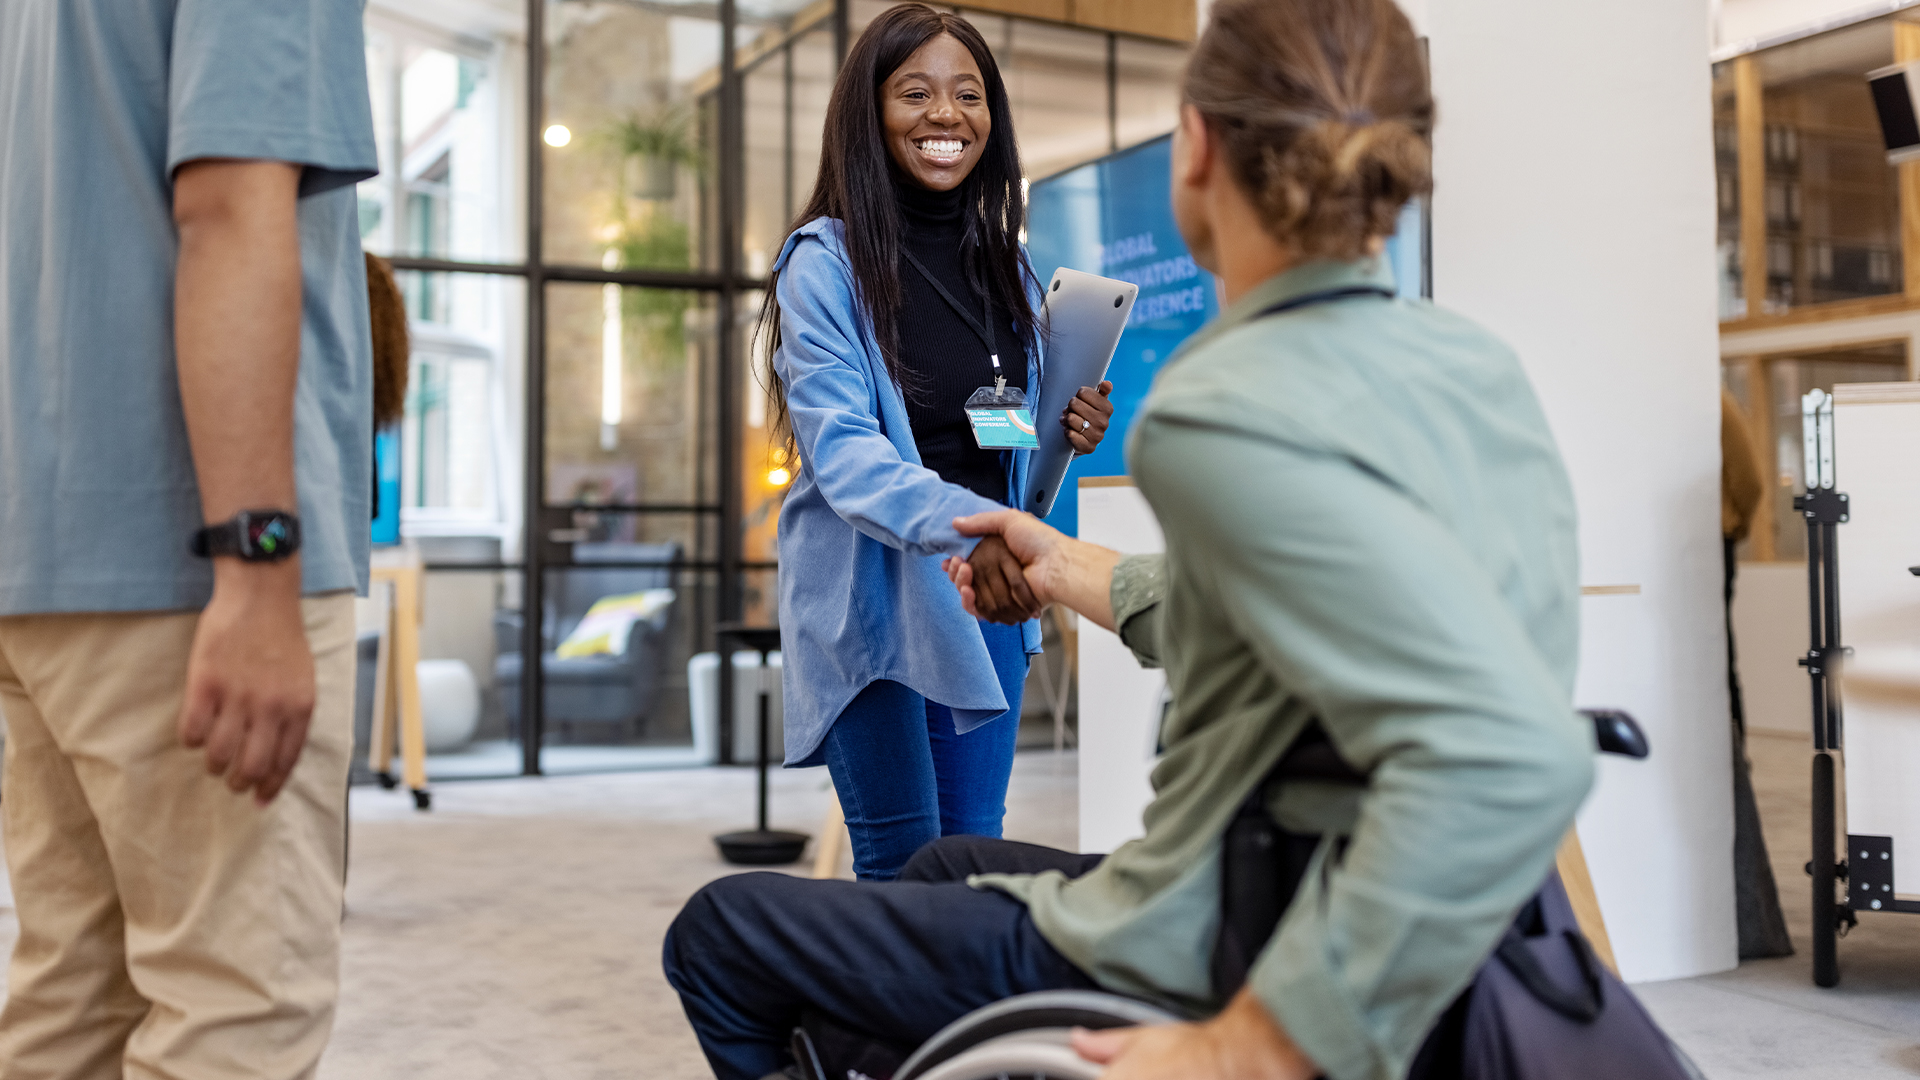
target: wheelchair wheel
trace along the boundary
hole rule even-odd
[[[1079,1059],[1067,1043],[1072,1027],[1099,1029],[1174,1022],[1180,1018],[1140,1001],[1103,992],[1072,990],[1040,992],[1016,996],[973,1011],[934,1035],[899,1068],[894,1080],[1016,1080],[1027,1077],[1055,1080],[1092,1080],[1100,1075],[1100,1067]]]
[[[916,1080],[1098,1080],[1104,1067],[1082,1059],[1070,1048],[1070,1028],[1045,1028],[1024,1031],[989,1039],[917,1075]]]

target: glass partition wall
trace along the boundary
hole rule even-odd
[[[1713,87],[1721,271],[1720,310],[1722,322],[1807,316],[1807,309],[1824,308],[1828,316],[1880,310],[1908,289],[1901,229],[1901,171],[1888,162],[1866,77],[1874,69],[1920,57],[1920,25],[1909,12],[1897,12],[1727,60],[1714,66]]]
[[[717,623],[774,621],[777,575],[775,525],[789,474],[773,442],[765,393],[771,374],[752,346],[766,278],[794,215],[810,196],[832,84],[849,38],[888,5],[867,0],[452,0],[426,7],[397,0],[370,0],[367,16],[368,69],[383,171],[359,188],[363,245],[393,262],[411,321],[412,355],[406,414],[398,429],[401,535],[427,566],[422,650],[429,663],[463,666],[481,691],[481,719],[465,749],[429,757],[434,778],[604,769],[698,761],[729,750],[725,731],[697,739],[689,704],[689,660],[714,648]],[[1006,73],[1029,172],[1035,179],[1172,128],[1184,43],[1004,13],[960,10],[979,25]],[[581,623],[595,604],[618,611],[610,634]]]
[[[1792,509],[1793,492],[1803,489],[1800,395],[1844,383],[1904,381],[1914,377],[1910,316],[1920,309],[1920,232],[1914,228],[1920,164],[1890,162],[1867,79],[1871,71],[1920,59],[1920,11],[1896,4],[1900,10],[1870,13],[1806,36],[1723,58],[1712,69],[1712,108],[1717,179],[1719,291],[1723,380],[1750,428],[1766,481],[1753,527],[1737,554],[1745,561],[1798,561],[1804,558],[1804,523]]]

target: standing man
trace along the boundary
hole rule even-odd
[[[0,709],[8,721],[0,818],[21,928],[0,1016],[0,1080],[294,1079],[312,1076],[333,1020],[343,882],[344,790],[351,737],[355,590],[365,588],[369,514],[370,345],[354,183],[376,172],[359,0],[7,0],[0,4]]]

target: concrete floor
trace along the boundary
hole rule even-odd
[[[334,1039],[319,1072],[323,1080],[698,1080],[709,1074],[658,967],[658,943],[684,899],[702,883],[731,871],[714,856],[710,834],[750,825],[753,776],[747,769],[702,770],[439,784],[431,813],[416,813],[405,793],[356,788],[341,1005]],[[1843,985],[1825,992],[1811,986],[1806,941],[1806,750],[1798,738],[1760,735],[1752,746],[1769,843],[1800,954],[1710,977],[1638,986],[1636,992],[1711,1078],[1867,1079],[1920,1076],[1920,916],[1868,915],[1841,947]],[[1073,755],[1023,753],[1016,763],[1008,819],[1009,837],[1071,848],[1078,833]],[[774,773],[773,816],[775,826],[817,833],[827,798],[824,769]],[[11,902],[0,910],[0,948],[11,948]]]
[[[1635,991],[1671,1035],[1692,1054],[1707,1076],[1763,1080],[1873,1080],[1920,1076],[1920,915],[1864,912],[1857,927],[1839,943],[1840,986],[1822,991],[1811,983],[1810,880],[1803,869],[1810,855],[1810,747],[1806,736],[1755,730],[1748,741],[1755,786],[1782,904],[1797,952],[1793,957],[1745,963],[1733,971],[1701,978],[1636,986]]]

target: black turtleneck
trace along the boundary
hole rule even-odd
[[[903,387],[909,421],[923,464],[946,480],[1003,504],[1009,497],[1004,451],[979,448],[963,408],[977,388],[993,385],[993,369],[984,341],[903,255],[898,266],[902,303],[898,325],[900,359],[909,379]],[[903,244],[979,320],[983,291],[968,281],[963,258],[964,222],[960,189],[938,193],[897,177],[894,186],[904,220]],[[1009,311],[995,302],[991,324],[1007,385],[1026,389],[1027,363]]]

